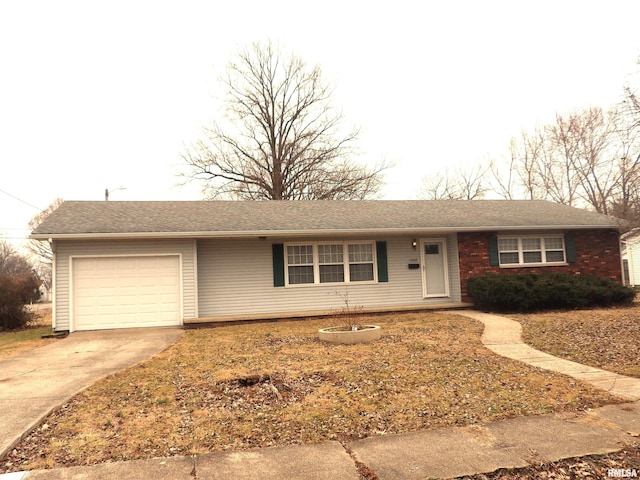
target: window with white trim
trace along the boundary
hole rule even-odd
[[[365,243],[363,244],[348,244],[349,266],[349,276],[351,282],[360,281],[374,281],[374,268],[373,243]]]
[[[566,262],[566,255],[564,239],[563,235],[550,235],[546,236],[531,236],[515,237],[507,236],[498,238],[498,254],[500,266],[527,265],[531,265],[562,264]]]
[[[353,242],[306,242],[302,244],[285,244],[286,280],[286,285],[339,283],[374,282],[376,269],[375,264],[374,241],[355,241]]]
[[[288,281],[291,284],[299,284],[314,283],[314,262],[313,245],[292,245],[287,247]]]
[[[343,251],[343,244],[317,244],[318,252],[319,276],[320,283],[335,283],[344,282],[345,278]]]

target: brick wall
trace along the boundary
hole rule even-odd
[[[468,278],[486,273],[514,274],[552,272],[569,273],[579,275],[595,275],[612,279],[622,282],[618,231],[612,230],[587,230],[575,232],[576,262],[560,266],[509,268],[501,268],[497,266],[491,266],[489,260],[489,238],[497,234],[490,232],[473,233],[458,233],[458,243],[462,297],[463,301],[469,301],[467,294],[467,282]]]

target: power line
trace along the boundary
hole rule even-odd
[[[42,209],[38,207],[37,207],[30,203],[5,191],[1,189],[0,188],[0,192],[1,192],[25,204],[39,211],[42,211]]]

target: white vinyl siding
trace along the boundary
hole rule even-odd
[[[55,245],[55,269],[55,331],[62,331],[69,330],[71,314],[70,269],[70,257],[99,257],[179,254],[181,258],[182,284],[182,318],[196,318],[198,314],[196,300],[197,281],[195,263],[195,242],[191,239],[154,239],[150,240],[104,240],[68,241],[56,240]]]
[[[350,305],[368,308],[434,304],[451,301],[460,301],[460,278],[458,260],[457,240],[455,234],[447,236],[450,294],[448,298],[423,298],[421,270],[408,268],[408,264],[419,262],[420,252],[412,247],[412,237],[402,236],[378,238],[387,242],[387,261],[389,281],[380,283],[362,282],[319,284],[302,288],[273,287],[272,243],[287,243],[287,239],[198,240],[198,292],[200,317],[230,315],[252,315],[312,311],[332,311],[344,307],[343,295],[348,292]],[[318,239],[296,240],[295,245],[311,245]],[[370,261],[360,258],[353,265],[369,265]],[[336,239],[336,241],[326,240],[322,244],[340,244],[345,239]],[[354,240],[347,243],[367,244],[370,239]]]
[[[622,259],[626,261],[628,270],[628,286],[635,286],[640,284],[640,241],[637,237],[632,237],[625,241],[622,253]]]

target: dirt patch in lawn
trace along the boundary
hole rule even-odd
[[[511,316],[523,325],[523,340],[535,348],[566,359],[629,376],[640,377],[640,305],[627,308],[619,308],[546,313]]]
[[[326,319],[234,326],[186,332],[174,346],[147,362],[111,376],[83,392],[52,415],[0,463],[0,472],[90,464],[108,461],[317,442],[333,439],[346,443],[364,437],[489,421],[515,416],[583,410],[620,400],[578,381],[496,356],[481,345],[482,324],[466,318],[434,313],[384,315],[363,319],[363,323],[382,325],[384,338],[366,345],[328,345],[317,340],[316,329],[328,326]]]

